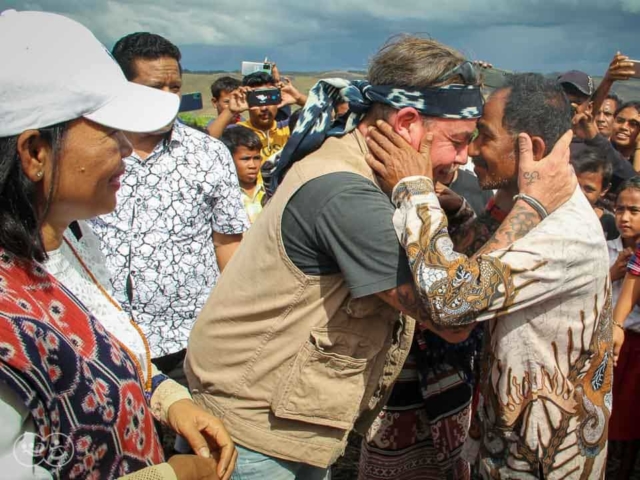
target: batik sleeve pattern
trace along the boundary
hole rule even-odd
[[[431,320],[440,326],[451,327],[465,325],[475,321],[478,314],[489,309],[498,311],[511,303],[514,291],[510,268],[496,257],[483,255],[473,258],[455,252],[447,230],[447,219],[440,206],[431,180],[425,177],[411,177],[400,182],[394,189],[392,200],[397,209],[394,215],[394,225],[400,241],[407,253],[417,291]]]

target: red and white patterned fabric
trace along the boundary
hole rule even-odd
[[[640,276],[640,244],[636,249],[635,253],[630,260],[627,265],[627,272],[635,276]]]
[[[163,453],[133,360],[121,346],[68,290],[51,276],[38,263],[24,262],[0,248],[0,379],[16,392],[31,412],[37,431],[32,463],[49,469],[54,478],[76,479],[97,479],[118,477],[163,461]]]

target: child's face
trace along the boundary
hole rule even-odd
[[[212,105],[216,108],[218,116],[225,110],[229,108],[229,104],[231,96],[231,92],[221,91],[219,99],[212,98]]]
[[[582,191],[592,206],[594,206],[599,199],[605,195],[608,189],[603,187],[603,180],[602,171],[597,172],[584,172],[577,175],[578,182]]]
[[[236,168],[239,180],[243,184],[256,184],[261,163],[261,157],[260,150],[251,150],[244,146],[240,146],[236,148],[233,158]]]
[[[640,236],[640,191],[636,189],[626,189],[619,194],[616,204],[615,211],[616,225],[621,234],[622,238],[631,238]]]

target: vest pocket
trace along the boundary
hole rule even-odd
[[[367,378],[365,371],[370,360],[345,354],[346,350],[353,355],[374,353],[364,338],[341,331],[337,336],[338,340],[351,336],[351,346],[335,342],[335,338],[329,338],[329,332],[325,330],[311,331],[311,336],[298,353],[293,364],[276,392],[272,401],[272,409],[276,417],[294,420],[346,430],[351,429],[359,412],[359,408],[365,389]]]

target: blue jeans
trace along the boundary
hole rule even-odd
[[[236,467],[230,480],[331,480],[330,468],[326,469],[312,466],[307,464],[283,460],[265,455],[255,451],[247,449],[237,444],[238,457]]]

